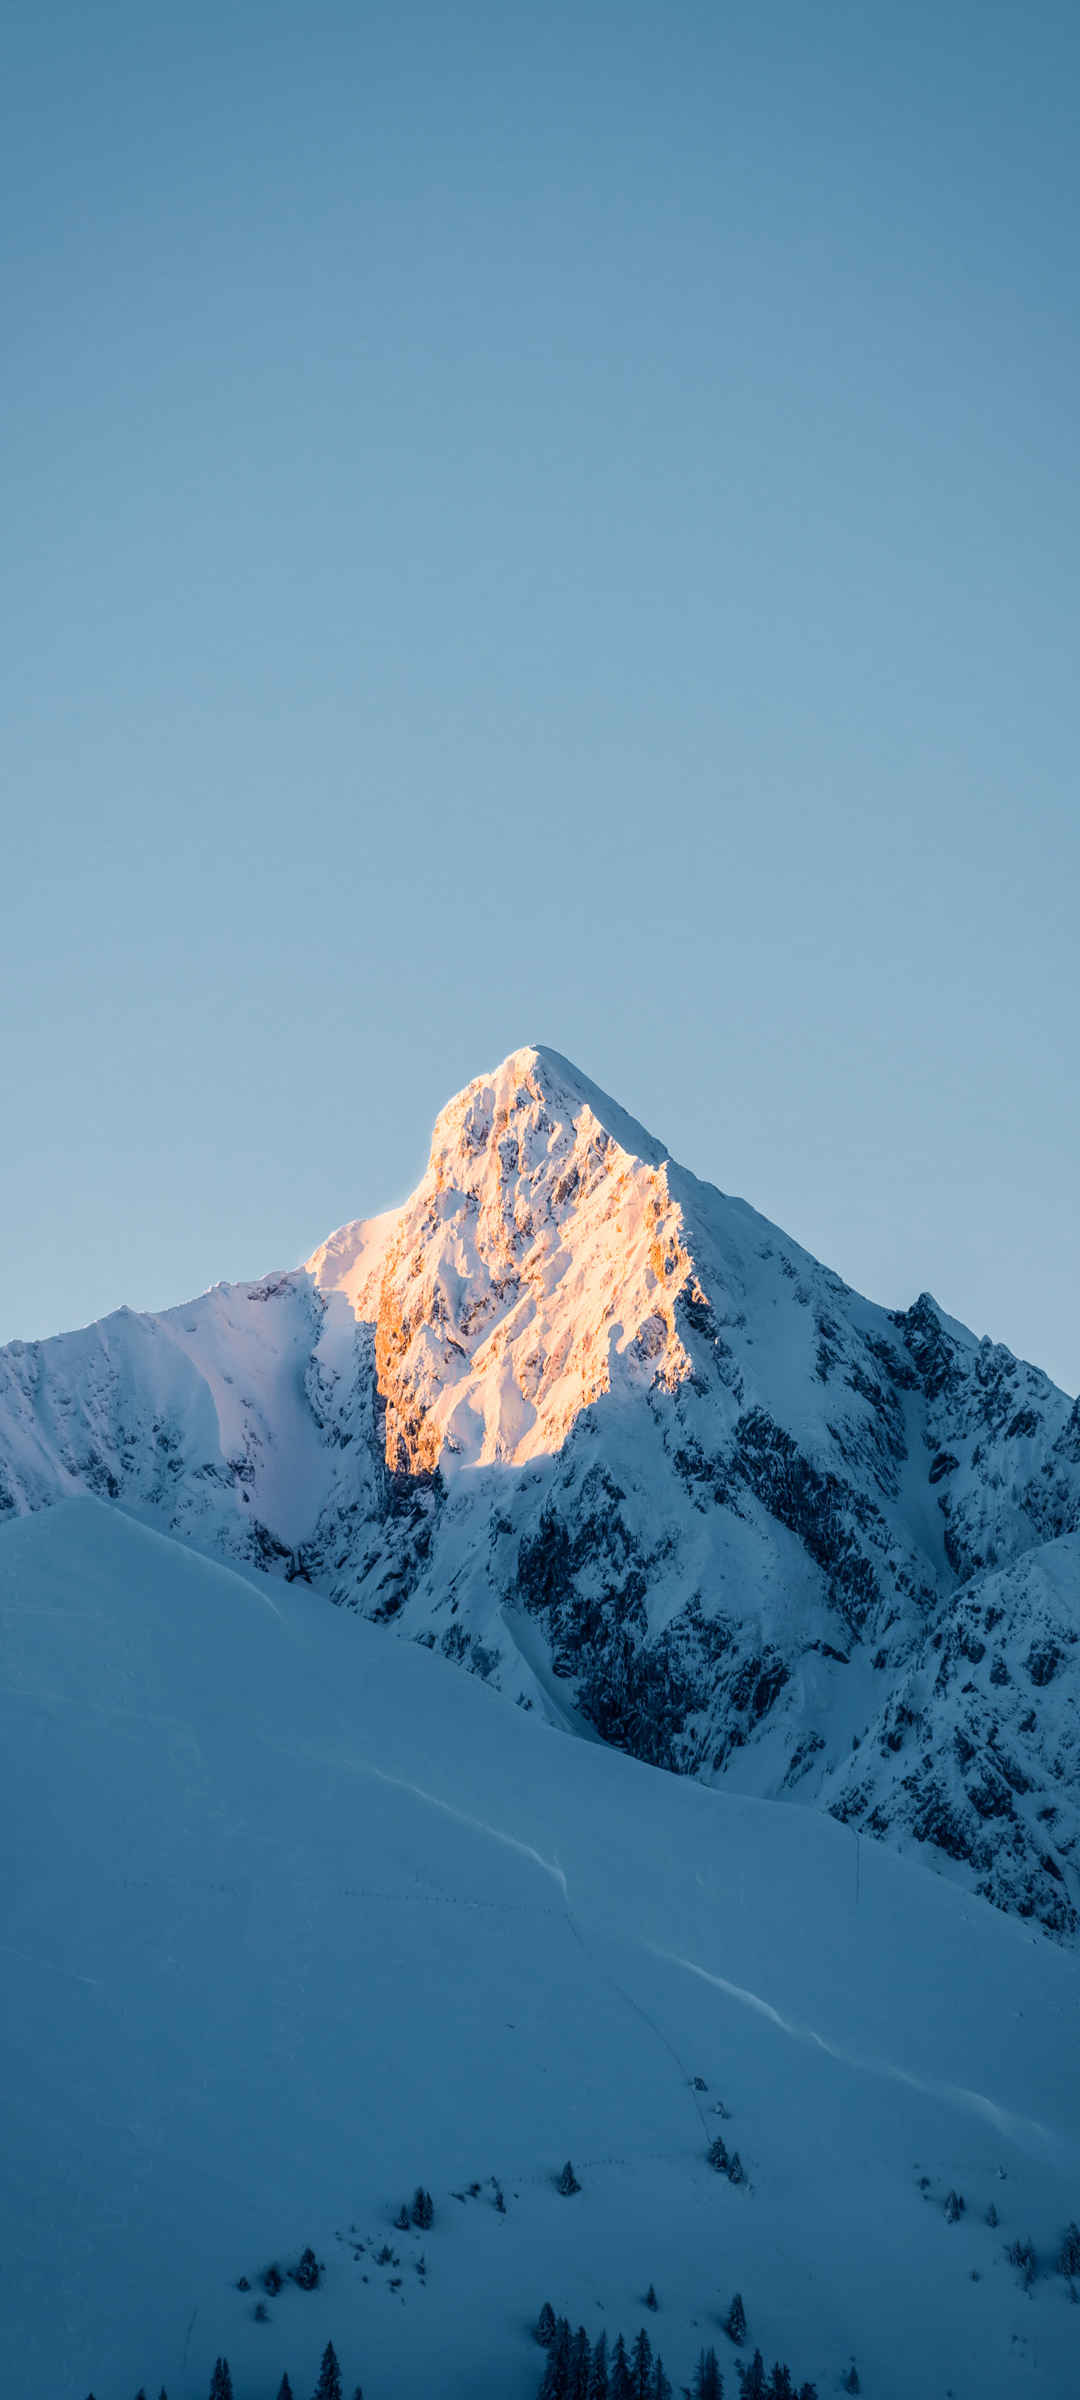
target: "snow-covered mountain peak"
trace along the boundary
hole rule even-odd
[[[905,1312],[875,1307],[747,1204],[699,1181],[564,1057],[530,1045],[467,1085],[438,1115],[425,1174],[403,1206],[338,1228],[299,1270],[213,1291],[154,1317],[122,1312],[83,1332],[0,1351],[0,1518],[83,1492],[120,1502],[212,1554],[296,1578],[470,1668],[522,1704],[681,1772],[830,1809],[878,1838],[916,1846],[998,1903],[1066,1935],[1080,1928],[1080,1770],[1069,1732],[1080,1675],[1080,1407],[1023,1360],[950,1318],[926,1292]]]
[[[526,1047],[468,1085],[439,1113],[426,1172],[412,1197],[393,1216],[341,1230],[308,1263],[321,1291],[342,1290],[359,1319],[373,1322],[379,1390],[385,1406],[385,1456],[394,1471],[425,1473],[439,1466],[519,1463],[557,1450],[580,1412],[618,1383],[675,1385],[691,1369],[675,1323],[675,1299],[695,1274],[682,1214],[668,1190],[666,1150],[554,1051]]]

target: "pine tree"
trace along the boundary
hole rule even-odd
[[[555,2335],[548,2352],[544,2375],[541,2383],[539,2400],[569,2400],[571,2335],[569,2323],[563,2316],[556,2320]]]
[[[673,2400],[672,2386],[664,2368],[662,2359],[658,2354],[654,2364],[653,2377],[650,2389],[650,2400]]]
[[[962,2197],[952,2188],[946,2198],[944,2209],[946,2220],[949,2224],[956,2224],[964,2212],[964,2202]]]
[[[581,2187],[576,2175],[571,2161],[568,2157],[557,2180],[556,2187],[561,2196],[572,2196],[580,2191]]]
[[[569,2366],[570,2400],[588,2400],[588,2389],[591,2358],[589,2339],[585,2327],[580,2325],[573,2338]]]
[[[312,2249],[309,2245],[303,2251],[295,2273],[295,2281],[301,2290],[310,2291],[318,2288],[321,2278],[322,2270]]]
[[[811,2383],[805,2380],[799,2391],[798,2400],[818,2400],[817,2388]]]
[[[861,2390],[861,2385],[856,2365],[853,2359],[846,2377],[842,2379],[842,2389],[851,2394],[858,2394]]]
[[[727,2178],[732,2185],[738,2186],[743,2184],[746,2179],[739,2152],[735,2151],[730,2157],[727,2167]]]
[[[733,2343],[740,2346],[745,2338],[747,2327],[747,2318],[741,2294],[736,2291],[724,2323],[724,2329]]]
[[[715,2172],[726,2175],[729,2170],[729,2155],[722,2136],[718,2133],[710,2144],[708,2152],[708,2162]]]
[[[227,2360],[219,2357],[215,2364],[210,2385],[209,2400],[234,2400],[232,2380]]]
[[[641,2328],[635,2340],[631,2362],[631,2388],[634,2400],[651,2400],[653,2361],[652,2347],[646,2330]]]
[[[699,2355],[695,2375],[693,2400],[722,2400],[722,2381],[715,2349],[710,2347],[708,2351],[702,2350]]]
[[[620,2332],[616,2338],[613,2348],[610,2381],[610,2400],[633,2400],[633,2386],[624,2338]]]
[[[409,2205],[403,2202],[397,2214],[392,2221],[395,2229],[402,2231],[409,2231],[411,2221]]]
[[[606,2333],[602,2330],[593,2348],[588,2391],[588,2400],[610,2400]]]
[[[343,2400],[343,2390],[340,2368],[332,2342],[328,2341],[322,2359],[319,2377],[312,2400]]]
[[[434,2204],[430,2193],[422,2187],[417,2187],[412,2203],[411,2214],[412,2223],[421,2230],[430,2230],[434,2220]]]
[[[1065,2276],[1071,2278],[1080,2276],[1080,2227],[1072,2221],[1067,2228],[1063,2240],[1058,2262],[1060,2272]]]
[[[283,2375],[276,2400],[293,2400],[293,2393],[291,2383],[286,2371]]]
[[[658,2311],[659,2303],[654,2284],[650,2282],[643,2304],[652,2312]]]
[[[762,2353],[756,2348],[749,2366],[739,2362],[737,2372],[739,2377],[742,2400],[768,2400],[768,2390]]]
[[[773,2367],[769,2384],[769,2400],[796,2400],[790,2369],[785,2363],[776,2362]]]
[[[535,2329],[535,2338],[540,2347],[549,2348],[555,2339],[556,2329],[556,2319],[550,2301],[545,2301],[541,2307]]]
[[[1022,2283],[1025,2289],[1030,2289],[1036,2277],[1036,2258],[1034,2248],[1030,2240],[1022,2241],[1017,2239],[1007,2248],[1007,2256],[1010,2262],[1020,2270]]]
[[[992,2228],[996,2228],[999,2223],[999,2216],[995,2205],[992,2200],[985,2213],[985,2223]]]

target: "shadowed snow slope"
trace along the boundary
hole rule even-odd
[[[542,2360],[526,2329],[544,2297],[591,2331],[637,2330],[650,2281],[662,2304],[650,2327],[678,2386],[738,2287],[752,2338],[830,2393],[854,2352],[867,2400],[1014,2400],[1017,2390],[1063,2400],[1075,2367],[1077,2318],[1060,2275],[1023,2290],[1002,2245],[1031,2235],[1044,2266],[1080,2205],[1078,1966],[1043,1938],[818,1813],[714,1790],[546,1729],[475,1679],[330,1610],[309,1590],[226,1570],[98,1501],[74,1501],[0,1530],[4,1809],[18,1836],[5,1912],[0,2384],[30,2400],[127,2400],[137,2385],[202,2400],[215,2355],[229,2355],[240,2400],[271,2400],[284,2366],[303,2395],[328,2335],[369,2400],[532,2400]],[[311,2242],[328,2266],[318,2294],[286,2288],[255,2323],[259,2269]],[[430,2234],[395,2233],[391,2214],[421,2181],[436,2200]],[[750,2179],[737,2189],[704,2161],[720,2125]],[[552,2178],[570,2154],[584,2189],[564,2200]],[[967,2204],[955,2226],[943,2214],[953,2187]]]
[[[125,1310],[80,1333],[0,1351],[0,1517],[82,1492],[112,1498],[217,1557],[305,1579],[334,1600],[431,1647],[548,1718],[705,1781],[810,1803],[925,1859],[1008,1910],[1070,1937],[1080,1921],[1080,1789],[1073,1727],[1080,1683],[1080,1409],[1035,1369],[966,1331],[925,1295],[901,1314],[872,1306],[745,1204],[695,1180],[642,1128],[555,1052],[530,1047],[470,1084],[438,1117],[425,1177],[400,1209],[341,1228],[296,1272],[214,1289],[186,1307],[144,1317]]]

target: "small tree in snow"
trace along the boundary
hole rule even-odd
[[[313,2400],[343,2400],[343,2390],[340,2368],[332,2342],[328,2341],[322,2360]]]
[[[1080,2277],[1080,2228],[1075,2222],[1071,2222],[1064,2235],[1058,2262],[1059,2271],[1068,2278]]]
[[[860,2392],[861,2386],[856,2365],[853,2359],[850,2365],[847,2375],[842,2380],[842,2389],[851,2394],[856,2394]]]
[[[227,2360],[219,2357],[215,2363],[210,2385],[209,2400],[234,2400],[232,2378]]]
[[[653,2358],[651,2344],[646,2330],[641,2328],[635,2340],[631,2361],[631,2388],[635,2400],[650,2400],[653,2372]]]
[[[659,2304],[654,2284],[651,2281],[645,2296],[644,2304],[651,2312],[657,2312]]]
[[[717,2134],[708,2148],[708,2162],[716,2173],[726,2175],[729,2170],[729,2155],[722,2136]]]
[[[715,2349],[711,2347],[707,2350],[701,2350],[695,2371],[693,2394],[693,2400],[722,2400],[722,2381]]]
[[[633,2400],[633,2387],[624,2338],[619,2332],[613,2347],[610,2380],[610,2400]]]
[[[762,2353],[757,2348],[749,2365],[738,2362],[737,2368],[742,2400],[768,2400],[768,2390]]]
[[[417,2187],[411,2207],[411,2221],[417,2228],[427,2231],[432,2227],[434,2220],[434,2204],[430,2193],[423,2187]]]
[[[610,2400],[606,2333],[602,2330],[593,2348],[589,2376],[587,2400]]]
[[[556,2328],[556,2318],[550,2302],[545,2300],[540,2310],[534,2331],[537,2343],[544,2348],[550,2348],[555,2338]]]
[[[572,2196],[581,2190],[581,2186],[575,2172],[571,2161],[568,2157],[556,2181],[556,2189],[563,2196]]]
[[[287,2371],[282,2377],[277,2396],[277,2400],[294,2400],[292,2387]]]
[[[964,2211],[965,2204],[962,2197],[954,2189],[950,2189],[945,2202],[944,2210],[946,2221],[950,2224],[957,2224]]]
[[[1019,2270],[1024,2288],[1029,2290],[1033,2284],[1036,2277],[1036,2258],[1034,2248],[1029,2238],[1024,2241],[1017,2239],[1007,2247],[1007,2258]]]
[[[735,2292],[724,2325],[724,2329],[733,2343],[740,2346],[745,2338],[747,2327],[747,2317],[741,2293]]]
[[[570,2381],[571,2333],[569,2323],[563,2316],[556,2320],[555,2336],[549,2348],[544,2373],[540,2388],[539,2400],[568,2400]]]
[[[311,2246],[307,2246],[302,2253],[295,2274],[295,2281],[301,2290],[310,2291],[317,2289],[321,2281],[322,2269]]]

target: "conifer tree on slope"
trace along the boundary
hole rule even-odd
[[[210,2385],[209,2400],[234,2400],[232,2378],[227,2360],[219,2357],[215,2364]]]
[[[535,2329],[535,2338],[540,2347],[549,2348],[555,2339],[556,2329],[556,2318],[550,2302],[546,2300],[541,2306]]]
[[[695,2373],[693,2400],[722,2400],[722,2381],[715,2349],[700,2352]]]
[[[662,2357],[657,2353],[654,2364],[652,2380],[650,2387],[650,2400],[673,2400],[672,2385],[664,2367]]]
[[[286,2371],[282,2377],[277,2396],[277,2400],[294,2400],[291,2383]]]
[[[340,2368],[332,2342],[328,2341],[323,2356],[313,2400],[343,2400],[343,2390]]]
[[[540,2388],[539,2400],[569,2400],[571,2334],[568,2321],[560,2316],[556,2321],[554,2337],[548,2349],[546,2366]]]
[[[591,2357],[589,2340],[585,2327],[580,2325],[572,2339],[570,2362],[570,2400],[588,2400],[588,2391]]]
[[[745,2337],[747,2326],[746,2312],[741,2293],[735,2292],[725,2323],[724,2329],[735,2344],[740,2345]]]
[[[740,2384],[742,2400],[768,2400],[768,2389],[762,2353],[756,2348],[749,2366],[739,2362],[737,2368]]]
[[[594,2346],[591,2363],[588,2390],[588,2400],[610,2400],[606,2333],[602,2330]]]
[[[633,2400],[651,2400],[653,2361],[651,2344],[646,2330],[641,2328],[635,2340],[632,2356],[631,2369]]]
[[[617,2336],[613,2347],[610,2378],[610,2400],[633,2400],[633,2386],[624,2338],[620,2332]]]

